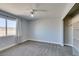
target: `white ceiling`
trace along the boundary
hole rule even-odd
[[[11,13],[17,15],[21,16],[25,18],[33,19],[38,18],[58,18],[63,17],[67,14],[74,4],[70,3],[42,3],[38,4],[32,3],[3,3],[1,4],[0,5],[0,9]],[[38,9],[39,11],[39,9],[46,10],[48,11],[42,12],[37,12],[33,15],[35,16],[33,17],[30,16],[30,11],[31,13],[32,8]]]

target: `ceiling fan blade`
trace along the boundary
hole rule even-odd
[[[48,10],[44,10],[38,9],[40,10],[34,9],[32,10],[35,11],[39,11],[46,12]]]

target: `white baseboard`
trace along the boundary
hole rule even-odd
[[[18,44],[11,44],[11,45],[1,48],[0,47],[0,51],[2,51],[9,48],[14,46]]]
[[[30,39],[28,39],[34,41],[43,42],[55,44],[57,44],[61,46],[64,46],[63,43],[52,42],[40,40]]]
[[[18,45],[19,43],[15,43],[16,44],[12,44],[2,48],[0,48],[0,51],[2,51],[12,47]],[[24,40],[21,42],[19,42],[22,43],[26,41],[27,41],[29,40]]]
[[[73,45],[69,44],[63,44],[65,45],[73,47]]]
[[[63,45],[71,46],[72,47],[73,55],[75,56],[79,56],[79,49],[70,44],[65,44]]]
[[[75,47],[73,47],[73,55],[78,56],[79,56],[79,49]]]
[[[24,40],[21,42],[20,43],[27,41],[30,40],[34,41],[43,42],[55,44],[57,44],[61,46],[64,46],[62,43],[52,42],[39,40],[31,39],[27,39],[29,40]],[[20,44],[18,43],[16,44],[12,44],[8,46],[1,48],[0,47],[0,51],[2,51],[9,48],[14,46],[18,44]]]

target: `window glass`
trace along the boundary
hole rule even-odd
[[[0,18],[0,37],[7,35],[5,33],[6,29],[5,31],[5,23],[6,25],[5,20],[4,18]]]
[[[16,20],[7,20],[7,36],[14,35],[16,35]]]

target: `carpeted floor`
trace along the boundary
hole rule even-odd
[[[68,46],[65,46],[63,47],[59,45],[47,43],[38,42],[34,41],[28,41],[26,42],[25,42],[10,48],[1,52],[0,51],[0,56],[72,56],[72,48]]]

